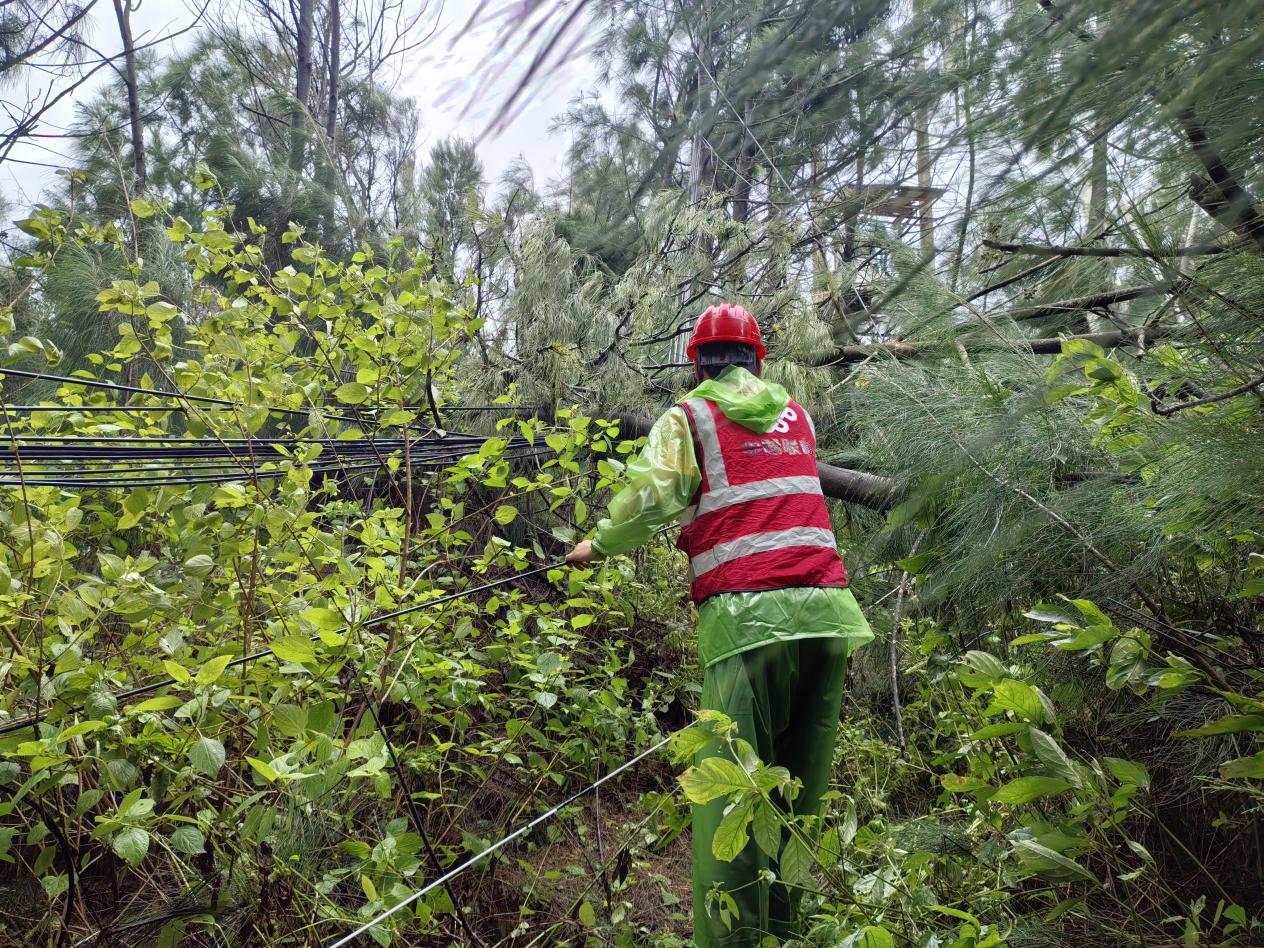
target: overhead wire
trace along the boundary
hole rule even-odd
[[[324,948],[340,948],[351,943],[396,913],[483,860],[509,843],[529,832],[537,826],[551,819],[568,806],[587,793],[597,790],[603,784],[635,766],[668,744],[671,739],[670,734],[592,783],[575,792],[550,809],[531,820],[490,846],[460,863],[437,878],[388,909],[382,912],[350,933],[328,944]]]

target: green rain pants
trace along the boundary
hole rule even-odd
[[[845,682],[848,640],[824,636],[764,645],[721,660],[705,669],[701,707],[721,711],[737,723],[737,735],[749,742],[765,764],[784,766],[804,784],[793,804],[796,815],[816,815],[829,780]],[[712,839],[724,812],[724,798],[693,807],[692,838],[695,948],[748,948],[771,936],[779,943],[798,933],[798,912],[802,891],[758,879],[770,861],[752,839],[733,862],[717,861],[712,852]],[[740,916],[727,929],[715,909],[709,917],[705,898],[716,882],[736,901]]]

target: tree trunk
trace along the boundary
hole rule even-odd
[[[845,225],[842,258],[844,264],[852,262],[856,257],[857,235],[857,224],[860,212],[858,208],[857,213],[848,214]],[[863,192],[865,176],[865,151],[862,145],[858,150],[855,161],[855,185],[857,198],[863,204]]]
[[[340,46],[341,39],[340,34],[341,21],[340,14],[340,0],[330,0],[329,29],[328,97],[327,102],[326,129],[331,164],[335,153],[335,147],[339,94]]]
[[[140,111],[135,52],[130,21],[131,0],[113,0],[123,47],[125,63],[125,77],[129,114],[129,119],[133,153],[133,166],[135,177],[135,190],[139,192],[145,190],[147,174],[142,118]]]
[[[924,106],[918,109],[916,117],[917,169],[918,185],[924,194],[919,207],[920,227],[920,246],[923,258],[933,260],[935,253],[934,238],[933,203],[927,195],[932,182],[929,137],[929,108]]]
[[[305,162],[305,143],[307,124],[308,106],[313,72],[312,55],[314,0],[299,0],[296,60],[297,62],[294,100],[291,113],[290,169],[297,174],[301,172]]]
[[[1108,194],[1108,127],[1105,120],[1099,115],[1095,121],[1090,168],[1090,189],[1088,213],[1088,236],[1090,240],[1102,232],[1107,216]],[[1102,288],[1108,291],[1114,288],[1115,267],[1109,262],[1103,259],[1096,266]],[[1072,326],[1075,331],[1099,331],[1108,327],[1106,323],[1094,314],[1086,312],[1081,322]]]

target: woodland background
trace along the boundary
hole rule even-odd
[[[518,88],[488,109],[491,130],[509,121],[558,62],[589,48],[602,71],[558,120],[572,139],[559,179],[539,183],[524,164],[488,182],[474,144],[486,121],[421,153],[418,111],[389,78],[427,43],[428,9],[399,0],[209,0],[183,45],[132,41],[130,0],[0,2],[0,93],[7,93],[0,162],[41,134],[49,105],[104,71],[110,81],[81,105],[55,192],[2,236],[4,452],[0,497],[0,762],[0,941],[36,944],[327,944],[677,729],[675,761],[654,757],[370,931],[378,944],[687,944],[687,800],[730,795],[735,815],[718,849],[747,839],[782,852],[782,877],[810,890],[806,943],[823,946],[1263,945],[1261,625],[1263,600],[1264,26],[1252,0],[757,0],[589,0],[476,6],[495,39],[472,79],[512,68]],[[682,342],[698,312],[721,297],[758,315],[770,348],[767,372],[814,413],[835,521],[857,595],[880,638],[854,658],[829,814],[813,826],[773,808],[777,781],[755,763],[734,783],[686,767],[688,750],[724,728],[692,725],[698,688],[681,560],[665,536],[640,553],[589,569],[545,569],[600,517],[638,432],[688,387]],[[32,452],[32,446],[113,444],[123,437],[282,446],[238,471],[90,455]],[[124,53],[103,57],[83,29],[94,9],[117,24]],[[31,70],[54,77],[43,100],[15,94]],[[454,593],[462,596],[388,621],[373,618]],[[451,454],[435,448],[438,431],[469,434]],[[119,695],[161,680],[142,702]],[[133,389],[83,387],[71,375]]]

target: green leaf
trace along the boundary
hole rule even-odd
[[[973,775],[962,776],[955,774],[945,774],[940,777],[940,782],[947,791],[954,793],[960,793],[973,792],[987,788],[991,785],[985,780]]]
[[[105,721],[97,720],[89,720],[72,725],[57,735],[54,740],[54,744],[60,744],[68,741],[74,738],[91,733],[107,726]]]
[[[170,841],[171,846],[175,851],[191,855],[201,854],[205,848],[205,839],[201,831],[195,826],[185,825],[178,828],[171,834]]]
[[[770,858],[776,859],[781,847],[782,828],[775,809],[774,805],[765,800],[760,800],[756,806],[753,813],[752,832],[756,842],[762,852]]]
[[[1022,722],[1005,721],[986,726],[973,732],[969,737],[970,741],[975,741],[1005,736],[1028,730],[1030,725]]]
[[[251,756],[247,755],[245,759],[252,769],[264,779],[269,782],[274,782],[279,778],[279,774],[270,764]]]
[[[271,642],[270,646],[276,657],[285,662],[306,663],[316,661],[316,652],[313,643],[305,637],[293,635],[279,637]]]
[[[597,921],[595,911],[589,902],[585,901],[580,906],[578,912],[578,919],[582,925],[588,928],[595,928]]]
[[[1077,880],[1087,881],[1099,884],[1097,878],[1088,870],[1069,858],[1032,840],[1022,840],[1014,844],[1014,851],[1027,870],[1051,882],[1067,882]]]
[[[1227,779],[1242,778],[1264,778],[1264,750],[1250,757],[1238,758],[1227,762],[1220,767],[1221,776]]]
[[[211,777],[216,776],[226,760],[226,752],[222,743],[217,739],[203,736],[190,745],[187,754],[189,761],[196,770],[206,776]]]
[[[1258,714],[1248,714],[1244,715],[1231,715],[1201,727],[1177,732],[1177,736],[1208,736],[1237,733],[1244,731],[1259,731],[1264,730],[1264,715]]]
[[[362,404],[368,399],[370,392],[367,386],[358,382],[349,382],[338,387],[334,393],[336,398],[340,401],[347,404]]]
[[[716,859],[725,862],[731,862],[738,856],[748,843],[748,836],[746,828],[751,818],[753,800],[749,796],[741,799],[735,804],[728,808],[716,829],[712,841],[712,852]]]
[[[1040,762],[1056,776],[1077,785],[1079,784],[1079,777],[1072,764],[1056,740],[1045,732],[1037,728],[1032,727],[1028,733],[1035,753]]]
[[[159,208],[154,204],[143,198],[138,197],[129,202],[129,207],[132,213],[137,217],[142,219],[152,217],[158,212]]]
[[[131,706],[128,710],[128,714],[169,710],[180,706],[186,702],[176,696],[158,696]]]
[[[882,926],[866,926],[863,932],[863,938],[858,948],[894,948],[894,940],[892,934]]]
[[[1071,782],[1058,778],[1039,776],[1025,776],[1013,780],[1000,787],[991,798],[994,802],[1017,805],[1030,803],[1036,800],[1061,793],[1073,787]]]
[[[133,489],[124,500],[123,505],[124,515],[117,521],[116,528],[120,530],[129,529],[137,525],[148,511],[151,500],[151,494],[145,487]]]
[[[63,873],[61,874],[47,875],[40,878],[41,885],[50,901],[58,898],[68,890],[69,884],[69,879],[67,874]]]
[[[147,854],[150,842],[150,835],[144,828],[129,826],[114,835],[111,844],[113,851],[128,864],[134,866],[139,864]]]
[[[813,883],[811,872],[813,857],[807,846],[796,836],[792,835],[787,841],[779,861],[779,875],[788,884],[803,887],[811,887]]]
[[[214,683],[222,674],[232,660],[232,655],[221,655],[213,658],[202,666],[199,670],[196,677],[196,683],[200,685],[208,685]]]
[[[215,567],[215,563],[211,556],[204,554],[198,554],[184,561],[183,567],[186,573],[196,578],[204,578],[212,572]]]
[[[1143,765],[1131,761],[1113,757],[1104,757],[1104,761],[1112,774],[1121,784],[1129,784],[1148,789],[1150,785],[1149,773]]]
[[[323,607],[313,607],[305,610],[300,614],[301,618],[320,631],[336,631],[345,627],[346,623],[341,613],[334,609]]]
[[[711,757],[706,759],[699,765],[688,770],[678,778],[687,798],[694,803],[704,804],[719,797],[735,792],[753,790],[751,778],[736,763],[721,757]]]
[[[993,701],[985,713],[991,715],[1009,710],[1030,723],[1042,723],[1044,718],[1043,708],[1038,695],[1034,688],[1022,682],[1012,679],[1006,679],[997,683],[993,690]]]
[[[682,761],[692,757],[706,746],[717,740],[716,736],[708,733],[701,728],[694,726],[689,726],[672,734],[671,741],[671,749],[673,760]]]
[[[494,512],[494,518],[500,525],[506,525],[510,523],[518,516],[518,512],[517,508],[509,505],[499,505]]]
[[[972,669],[982,674],[995,679],[1003,679],[1007,674],[1007,669],[1000,659],[989,653],[977,650],[970,650],[965,653],[964,660]]]
[[[184,667],[173,661],[169,660],[164,660],[163,665],[169,676],[179,683],[183,684],[188,683],[192,680],[192,676]]]

